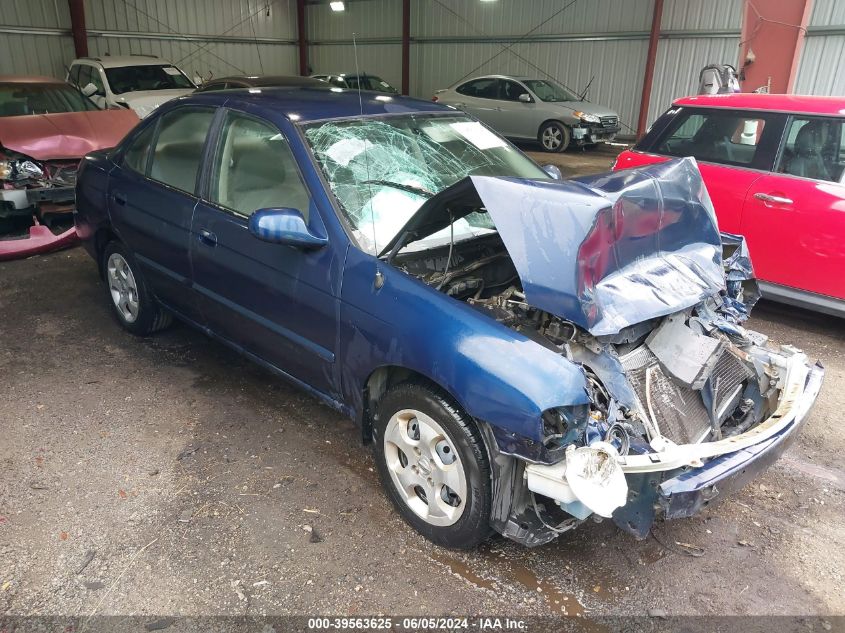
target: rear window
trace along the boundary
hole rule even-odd
[[[767,116],[760,113],[739,112],[730,110],[709,110],[685,109],[679,113],[657,142],[653,150],[657,153],[672,156],[692,156],[702,161],[736,165],[752,165],[757,157],[757,152],[767,124]]]
[[[0,83],[0,116],[12,116],[90,111],[99,109],[75,89],[63,84],[9,83]]]

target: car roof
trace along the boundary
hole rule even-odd
[[[229,76],[209,79],[207,84],[236,81],[241,82],[257,87],[287,86],[308,85],[312,85],[319,86],[325,83],[318,79],[296,75],[263,75],[259,76],[253,75],[243,75],[239,76]]]
[[[42,84],[46,83],[55,84],[64,84],[64,81],[52,77],[31,75],[0,75],[0,82],[5,83],[35,83]]]
[[[741,93],[704,95],[686,97],[673,101],[674,106],[688,106],[762,110],[811,114],[832,115],[845,115],[845,97],[836,97],[801,95]]]
[[[323,87],[276,87],[256,89],[240,89],[221,91],[198,92],[170,102],[183,104],[192,103],[209,103],[222,106],[231,99],[256,107],[257,111],[263,110],[282,114],[293,121],[302,122],[359,116],[375,116],[389,114],[418,113],[456,113],[455,109],[429,101],[396,95],[385,95],[372,92],[335,88],[327,85]]]
[[[101,64],[103,68],[109,68],[129,66],[154,65],[174,65],[165,59],[150,55],[136,55],[116,56],[104,55],[96,57],[84,57],[74,60],[74,62],[97,62]]]

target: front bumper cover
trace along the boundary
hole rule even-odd
[[[75,190],[73,186],[66,187],[50,187],[23,189],[0,189],[0,201],[4,202],[7,209],[25,213],[31,212],[32,208],[43,203],[72,205],[75,198]]]

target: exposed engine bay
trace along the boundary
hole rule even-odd
[[[737,450],[750,431],[779,420],[789,367],[804,366],[804,355],[788,346],[777,350],[767,346],[767,337],[740,326],[758,296],[754,281],[737,274],[746,255],[739,249],[724,258],[728,290],[684,311],[629,326],[612,335],[595,336],[572,322],[528,304],[516,269],[498,235],[491,236],[398,257],[395,263],[409,274],[476,309],[540,345],[562,355],[583,369],[591,404],[587,407],[560,408],[543,414],[543,449],[531,454],[524,476],[537,517],[554,534],[570,529],[590,516],[618,518],[641,474],[658,473],[657,483],[668,472],[700,466],[709,458]],[[801,362],[788,363],[792,355],[799,355]],[[628,528],[640,537],[646,533]]]

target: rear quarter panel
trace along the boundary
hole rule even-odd
[[[109,175],[112,165],[108,151],[102,150],[87,155],[81,160],[77,176],[76,189],[76,208],[74,214],[74,221],[77,233],[87,251],[96,259],[96,250],[95,237],[100,229],[110,228],[107,199]]]

